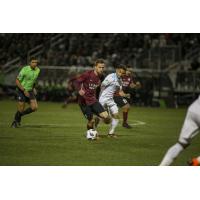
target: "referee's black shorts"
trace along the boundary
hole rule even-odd
[[[126,105],[127,104],[129,104],[129,99],[121,96],[114,96],[114,100],[118,107],[122,107]]]
[[[33,91],[29,91],[29,93],[30,97],[26,97],[23,91],[18,88],[17,89],[17,100],[21,102],[30,102],[30,100],[35,100],[36,98]]]

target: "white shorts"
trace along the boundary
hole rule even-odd
[[[118,114],[119,110],[116,104],[113,99],[105,99],[100,97],[99,101],[104,108],[105,108],[106,110],[107,108],[111,115],[112,114]]]
[[[197,99],[188,109],[184,123],[180,134],[179,141],[180,143],[187,144],[192,138],[198,134],[200,126],[200,112],[196,112],[200,110],[200,103]]]

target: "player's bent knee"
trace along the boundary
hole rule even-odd
[[[112,114],[112,117],[115,119],[119,119],[120,118],[118,113],[114,113],[116,114]]]
[[[32,106],[31,108],[33,112],[36,112],[38,110],[38,106]]]
[[[24,111],[24,107],[19,107],[18,110],[19,112],[23,112]]]
[[[184,149],[188,147],[190,144],[190,140],[188,139],[181,139],[183,140],[179,140],[178,142]]]
[[[106,124],[110,124],[111,123],[111,119],[108,115],[108,117],[103,119],[104,123]]]
[[[100,112],[99,116],[104,119],[109,117],[108,113],[106,111],[101,113]]]
[[[123,109],[126,110],[130,109],[130,104],[127,104],[123,106]]]

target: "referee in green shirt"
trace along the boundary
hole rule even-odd
[[[11,127],[16,128],[20,126],[21,118],[23,116],[27,114],[29,114],[36,111],[38,107],[37,101],[35,95],[36,95],[36,91],[34,87],[35,84],[37,79],[40,72],[40,70],[37,66],[38,64],[38,60],[35,58],[31,58],[30,63],[30,65],[26,66],[23,67],[18,75],[16,79],[16,82],[18,94],[17,98],[18,100],[18,109],[15,115],[14,120],[12,123]],[[29,108],[25,109],[25,103],[28,102],[30,106]]]

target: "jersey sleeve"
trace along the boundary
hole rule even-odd
[[[22,68],[19,73],[17,77],[17,78],[20,82],[24,79],[25,73],[25,68]]]
[[[107,76],[104,80],[101,85],[102,87],[106,87],[110,85],[113,81],[112,77],[111,76]]]
[[[85,80],[87,80],[89,76],[88,73],[89,72],[86,72],[84,73],[75,80],[74,83],[75,89],[78,91],[81,89],[82,85],[83,84]]]

